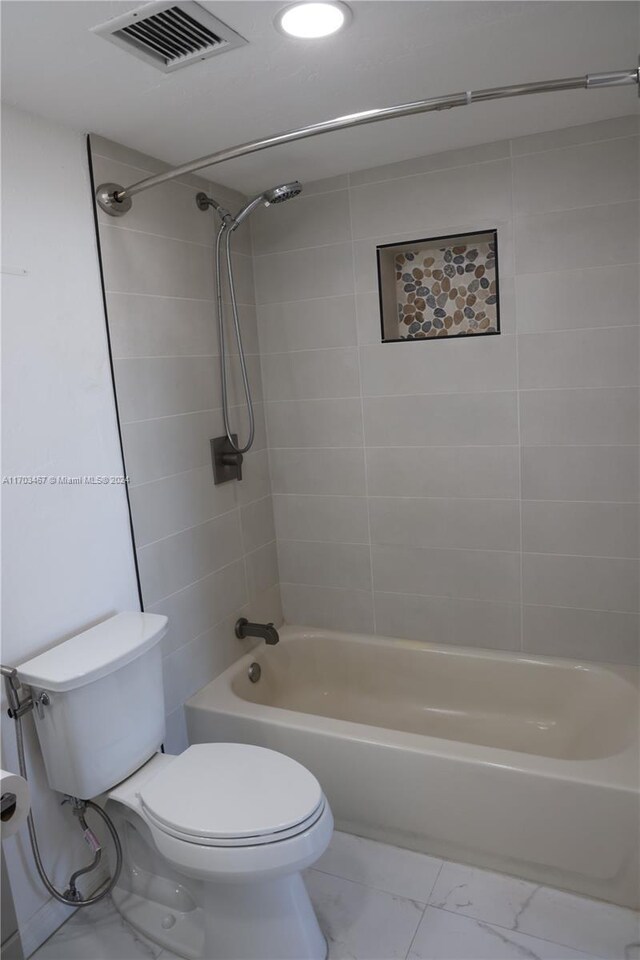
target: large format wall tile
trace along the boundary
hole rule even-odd
[[[212,246],[214,238],[214,222],[212,217],[203,215],[195,203],[195,188],[177,180],[160,185],[151,192],[140,193],[126,218],[117,222],[120,228],[164,236]],[[96,183],[107,182],[130,184],[149,175],[149,170],[94,154],[93,169]],[[114,226],[113,217],[99,209],[98,216],[101,224]]]
[[[260,320],[260,346],[262,354],[278,353],[309,349],[352,346],[356,344],[355,304],[353,295],[347,295],[281,303],[260,305],[258,309]]]
[[[262,390],[250,231],[246,225],[234,233],[233,256],[239,312],[256,417],[256,442],[244,462],[245,478],[241,483],[214,485],[209,440],[223,433],[217,319],[213,273],[214,215],[200,212],[193,201],[197,190],[204,189],[234,211],[246,200],[239,194],[195,178],[185,178],[140,196],[129,217],[115,224],[108,216],[100,216],[100,235],[111,348],[126,469],[130,479],[130,500],[144,608],[168,615],[171,624],[163,644],[166,704],[172,737],[178,750],[186,746],[183,701],[252,646],[238,641],[232,627],[239,616],[282,621]],[[100,179],[129,182],[164,165],[98,138],[94,168]],[[247,436],[248,420],[243,401],[237,350],[229,325],[227,312],[228,373],[231,423],[242,439]],[[227,284],[221,293],[228,302]]]
[[[279,581],[279,572],[277,554],[277,546],[275,540],[245,555],[248,594],[251,600],[261,596],[269,589],[277,589]],[[272,619],[268,616],[267,620]]]
[[[278,540],[278,560],[281,577],[283,582],[329,587],[345,587],[356,590],[371,590],[371,570],[370,549],[368,544]]]
[[[319,195],[305,196],[305,192],[294,201],[258,209],[253,216],[251,225],[254,255],[296,250],[334,243],[350,241],[349,198],[346,189]]]
[[[197,357],[218,355],[218,347],[215,304],[212,300],[179,299],[157,296],[111,292],[107,294],[107,307],[111,345],[114,359],[157,356],[167,357],[190,356]]]
[[[301,402],[291,400],[280,402],[266,402],[265,407],[269,436],[269,447],[344,447],[361,446],[363,442],[362,413],[362,403],[360,397],[336,399],[307,399]]]
[[[566,501],[557,502],[522,500],[522,511],[523,550],[534,553],[547,553],[584,556],[632,558],[639,556],[638,528],[640,519],[640,509],[637,503],[578,502]]]
[[[588,610],[606,610],[622,612],[638,612],[638,576],[640,571],[637,560],[592,557],[560,556],[524,553],[523,558],[523,599],[525,603],[578,608]]]
[[[419,343],[416,351],[414,341],[360,347],[362,370],[362,388],[364,396],[407,395],[514,390],[517,382],[516,341],[512,336],[468,338],[455,342],[455,337],[433,345]]]
[[[519,389],[579,388],[594,387],[638,386],[638,363],[640,336],[640,327],[618,327],[602,330],[590,330],[522,335],[519,339]]]
[[[638,451],[635,446],[534,446],[522,448],[522,497],[529,500],[610,501],[630,502],[637,501],[640,482]]]
[[[607,388],[603,389],[540,390],[523,392],[520,397],[520,418],[521,440],[523,445],[542,444],[638,444],[638,388]]]
[[[170,627],[164,652],[169,653],[202,634],[214,624],[243,607],[247,600],[247,585],[245,580],[244,561],[240,559],[228,564],[148,607],[151,612],[162,613],[169,617]]]
[[[270,400],[290,400],[353,397],[359,396],[360,391],[357,347],[337,349],[318,349],[266,355],[262,358],[262,372],[264,383],[265,399]]]
[[[138,549],[138,561],[145,604],[151,604],[239,558],[242,553],[240,519],[237,509],[227,514]]]
[[[243,548],[247,553],[255,550],[275,540],[275,530],[272,501],[270,495],[262,499],[254,501],[241,507],[240,511],[242,528]]]
[[[119,401],[120,418],[123,423],[215,409],[221,405],[219,371],[217,357],[157,357],[114,360],[114,372]]]
[[[640,133],[640,122],[637,115],[628,115],[560,129],[525,136],[511,140],[511,148],[512,156],[516,156],[550,150],[582,144],[589,144],[597,141],[616,140],[633,136],[637,137]]]
[[[518,274],[543,272],[620,263],[636,263],[638,259],[638,203],[634,201],[568,210],[559,212],[541,213],[516,219],[515,224],[516,256],[516,266]]]
[[[130,481],[135,484],[159,479],[211,463],[210,439],[224,433],[222,410],[216,410],[122,424],[122,434],[125,451],[125,464]],[[252,450],[257,451],[265,447],[264,415],[261,404],[254,404],[256,423],[256,439]],[[243,438],[247,432],[246,411],[233,406],[230,410],[231,422]]]
[[[281,587],[283,610],[287,612],[287,619],[292,623],[309,625],[322,628],[361,633],[371,633],[374,627],[372,594],[367,591],[296,584],[291,584],[281,581]]]
[[[510,163],[505,159],[459,168],[452,168],[395,180],[360,186],[352,188],[353,239],[376,236],[397,231],[418,231],[416,239],[447,226],[474,218],[480,219],[493,218],[500,220],[508,218],[510,211]]]
[[[136,541],[138,547],[205,522],[231,510],[237,505],[233,485],[213,485],[211,478],[211,467],[208,462],[205,466],[182,472],[140,485],[131,486],[129,493]]]
[[[353,187],[368,183],[375,183],[385,180],[394,180],[419,174],[456,167],[465,167],[471,164],[506,158],[510,156],[509,141],[499,141],[490,143],[448,151],[357,171],[350,175],[350,182]]]
[[[520,503],[516,500],[429,499],[411,498],[375,497],[371,499],[371,542],[377,544],[392,544],[415,547],[459,548],[515,551],[520,549]]]
[[[520,650],[520,607],[516,603],[504,604],[473,600],[376,592],[374,596],[377,631],[384,635],[431,643],[444,643],[510,650]]]
[[[273,494],[283,493],[353,496],[360,496],[365,494],[365,465],[363,448],[307,449],[279,449],[270,449],[271,479]]]
[[[100,229],[102,261],[107,291],[202,299],[213,299],[214,287],[212,264],[212,248],[192,242],[127,230],[105,223]]]
[[[369,496],[493,498],[514,499],[519,498],[519,447],[514,446],[370,447],[366,449]]]
[[[591,143],[517,157],[513,163],[515,210],[516,216],[629,200],[638,197],[639,173],[638,137]]]
[[[368,500],[364,497],[329,497],[306,495],[277,495],[273,497],[276,531],[279,540],[333,541],[351,543],[369,543]]]
[[[638,324],[640,316],[637,263],[606,266],[596,266],[585,269],[520,275],[515,279],[518,333],[589,328],[607,328],[611,326]]]
[[[385,446],[474,445],[515,444],[518,440],[517,394],[513,393],[495,393],[373,398],[364,400],[365,443],[369,446]]]
[[[321,297],[346,295],[353,292],[353,279],[351,243],[338,243],[321,247],[264,255],[255,259],[255,283],[258,302],[264,304]]]
[[[640,629],[640,619],[637,614],[540,606],[524,605],[523,648],[526,652],[544,655],[561,656],[618,663],[638,663],[638,636]]]
[[[374,545],[372,551],[375,591],[417,594],[431,596],[452,597],[503,602],[520,602],[520,553],[506,551],[426,549],[391,545]]]

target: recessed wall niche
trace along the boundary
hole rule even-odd
[[[500,333],[497,230],[433,237],[377,246],[379,292],[383,342],[391,342],[490,335]]]

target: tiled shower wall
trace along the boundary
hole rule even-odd
[[[234,210],[246,200],[243,196],[190,176],[138,196],[130,213],[122,220],[100,214],[99,229],[112,356],[138,564],[145,610],[169,615],[171,628],[163,643],[168,750],[178,750],[187,745],[182,706],[185,700],[245,651],[246,646],[235,638],[232,626],[239,615],[281,621],[274,528],[261,393],[250,239],[246,227],[235,234],[235,273],[250,376],[256,401],[257,436],[255,446],[245,459],[245,480],[216,487],[213,483],[209,439],[224,433],[221,411],[213,275],[214,216],[197,209],[194,194],[203,188]],[[164,168],[156,161],[98,137],[90,138],[95,182],[131,183]],[[246,422],[241,407],[232,408],[232,420],[246,436]],[[232,377],[235,403],[240,396],[236,365]]]
[[[283,608],[287,621],[410,638],[621,662],[635,661],[638,649],[638,376],[639,372],[638,315],[638,118],[629,117],[397,163],[306,186],[301,199],[256,213],[252,227],[262,371]],[[375,244],[495,227],[499,230],[502,335],[496,337],[380,344]]]

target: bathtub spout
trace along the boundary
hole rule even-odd
[[[279,634],[273,623],[262,624],[249,622],[246,618],[241,618],[236,621],[235,630],[236,636],[240,639],[244,639],[248,637],[255,637],[263,639],[269,645],[276,645],[279,641]]]

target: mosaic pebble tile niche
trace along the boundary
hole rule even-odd
[[[390,342],[498,334],[500,330],[497,258],[497,230],[430,238],[377,247],[379,286],[383,341]]]

